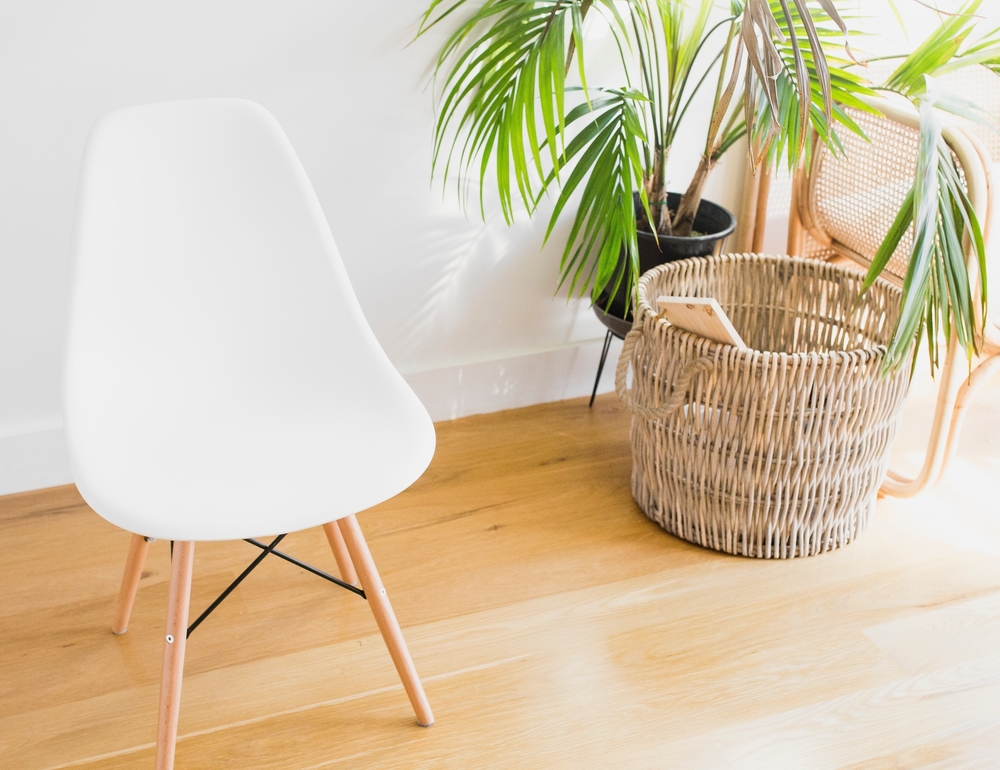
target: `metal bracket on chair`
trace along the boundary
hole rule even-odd
[[[245,539],[246,542],[258,548],[262,551],[247,567],[208,607],[187,629],[187,638],[222,602],[268,555],[272,554],[303,569],[338,585],[366,599],[365,593],[362,589],[347,583],[329,574],[276,549],[281,540],[286,537],[287,533],[279,535],[269,544],[265,544],[250,538]]]

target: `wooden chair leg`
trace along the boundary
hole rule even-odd
[[[127,557],[112,627],[113,633],[121,635],[126,632],[131,612],[138,588],[149,545],[144,536],[133,534],[131,540]]]
[[[968,407],[979,388],[991,379],[994,374],[1000,369],[1000,355],[994,355],[981,363],[963,383],[959,389],[952,417],[952,422],[948,437],[945,458],[941,472],[942,476],[954,456],[957,450],[959,438]]]
[[[322,526],[325,533],[343,580],[352,585],[358,585],[358,576],[348,551],[342,534],[336,522],[328,522]]]
[[[194,542],[175,542],[171,568],[171,574],[160,694],[156,754],[156,770],[172,770],[174,761],[189,611],[190,594],[193,566]]]
[[[358,573],[370,607],[414,710],[419,724],[429,727],[434,721],[433,714],[377,570],[355,516],[351,515],[337,521],[354,565]]]
[[[948,458],[948,436],[952,426],[953,417],[960,390],[966,377],[964,355],[958,344],[957,333],[953,326],[949,340],[945,361],[938,379],[938,395],[927,449],[922,467],[915,477],[905,475],[890,468],[880,487],[880,494],[893,497],[905,498],[914,496],[938,481]]]

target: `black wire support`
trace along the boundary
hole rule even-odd
[[[366,595],[363,589],[347,583],[336,577],[316,568],[289,555],[275,549],[271,549],[270,553],[311,573],[327,580],[366,599]],[[265,544],[253,539],[248,538],[244,541],[261,549],[265,549],[269,548]]]
[[[278,535],[269,545],[248,537],[244,541],[262,550],[261,552],[248,566],[209,606],[188,628],[186,633],[187,638],[268,555],[274,555],[311,573],[327,580],[358,595],[364,599],[368,599],[363,589],[345,582],[321,570],[276,549],[276,547],[287,534]],[[171,557],[173,550],[173,541],[171,541]]]
[[[281,534],[276,537],[263,551],[220,595],[188,628],[186,634],[189,638],[191,634],[222,602],[263,560],[278,544],[287,534]]]

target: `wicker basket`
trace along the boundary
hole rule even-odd
[[[636,322],[625,340],[615,382],[620,397],[632,412],[633,496],[647,516],[674,535],[709,548],[746,556],[778,558],[817,554],[847,544],[866,528],[888,461],[909,379],[908,366],[890,375],[881,375],[882,360],[899,311],[900,290],[881,280],[859,301],[863,275],[819,261],[746,254],[690,259],[663,265],[645,274],[639,282]],[[656,317],[655,302],[659,295],[716,297],[749,348],[744,351],[682,330]],[[634,372],[632,388],[625,388],[629,364]]]

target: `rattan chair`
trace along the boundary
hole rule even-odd
[[[817,150],[811,167],[800,170],[793,183],[788,240],[789,255],[851,261],[867,268],[912,184],[916,166],[919,131],[919,117],[910,105],[880,100],[872,101],[886,117],[850,111],[872,141],[868,142],[848,131],[840,131],[847,158],[836,158],[823,145]],[[912,496],[939,480],[956,448],[963,418],[977,390],[1000,368],[1000,326],[988,315],[980,345],[981,353],[970,370],[954,332],[948,342],[946,355],[939,377],[939,388],[926,456],[918,473],[910,477],[891,468],[880,490],[885,495],[904,497]],[[991,149],[1000,158],[1000,139],[993,139],[991,148],[967,124],[947,123],[943,132],[965,178],[967,190],[987,236],[988,261],[1000,261],[996,247],[989,247],[991,204]],[[901,285],[912,240],[912,228],[899,245],[882,276]],[[1000,78],[985,70],[974,74],[976,81],[1000,94]],[[988,287],[991,293],[998,291],[996,285]]]

